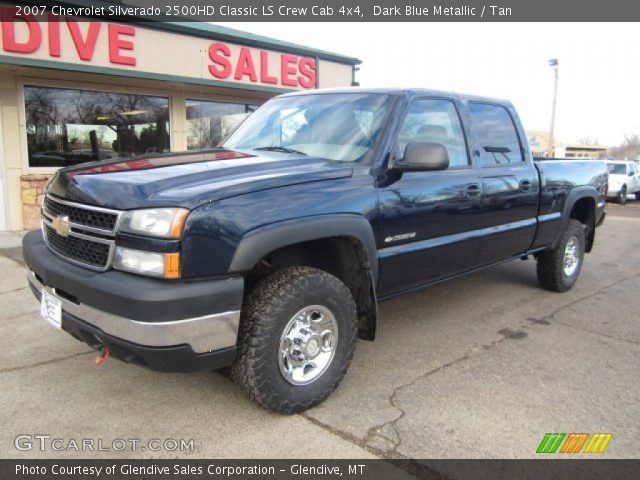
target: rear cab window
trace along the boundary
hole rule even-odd
[[[469,102],[468,108],[472,123],[472,128],[479,143],[481,155],[481,165],[485,167],[500,166],[512,164],[520,164],[525,161],[521,144],[513,118],[507,109],[503,106],[495,104],[475,102]]]

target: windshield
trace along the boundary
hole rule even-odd
[[[391,103],[391,97],[380,94],[342,93],[344,94],[325,94],[305,95],[276,98],[266,103],[250,116],[222,145],[226,148],[252,150],[267,150],[316,156],[338,161],[357,162],[368,162],[372,155]]]
[[[608,164],[608,172],[611,174],[618,174],[625,175],[626,173],[626,166],[625,164],[615,163],[612,163]]]

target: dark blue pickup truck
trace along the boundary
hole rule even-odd
[[[533,161],[524,130],[512,105],[505,101],[426,90],[346,89],[288,94],[272,99],[255,112],[218,149],[94,162],[60,170],[48,184],[42,212],[42,229],[24,237],[24,252],[30,283],[46,320],[107,355],[162,371],[186,371],[230,367],[233,379],[260,405],[284,413],[300,412],[322,401],[337,387],[348,367],[358,338],[375,339],[378,302],[498,263],[527,256],[536,257],[538,281],[545,288],[559,293],[574,286],[585,255],[593,246],[596,228],[604,220],[607,168],[599,161]]]

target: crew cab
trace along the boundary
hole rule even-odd
[[[375,339],[379,302],[509,260],[531,256],[537,260],[537,277],[542,287],[558,293],[570,289],[578,279],[585,253],[593,248],[596,228],[603,221],[608,172],[603,161],[534,161],[515,108],[507,101],[419,89],[343,89],[287,94],[271,99],[254,113],[214,150],[100,161],[62,169],[49,181],[42,210],[42,230],[27,233],[23,243],[30,284],[46,321],[106,354],[160,371],[182,372],[231,367],[231,376],[259,405],[283,413],[299,412],[318,404],[337,388],[353,356],[357,338]]]
[[[613,161],[606,161],[609,175],[608,182],[607,198],[616,199],[621,204],[625,204],[627,199],[627,195],[631,194],[635,195],[636,200],[640,200],[640,174],[638,171],[638,164],[634,161],[626,161],[617,160]]]

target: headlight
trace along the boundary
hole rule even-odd
[[[142,251],[116,246],[113,268],[138,274],[166,278],[180,278],[180,254],[176,252],[170,253],[159,253]]]
[[[182,233],[185,221],[189,212],[187,209],[179,208],[156,208],[152,209],[133,210],[125,213],[122,224],[120,228],[121,231],[146,235],[165,238],[179,238]]]

